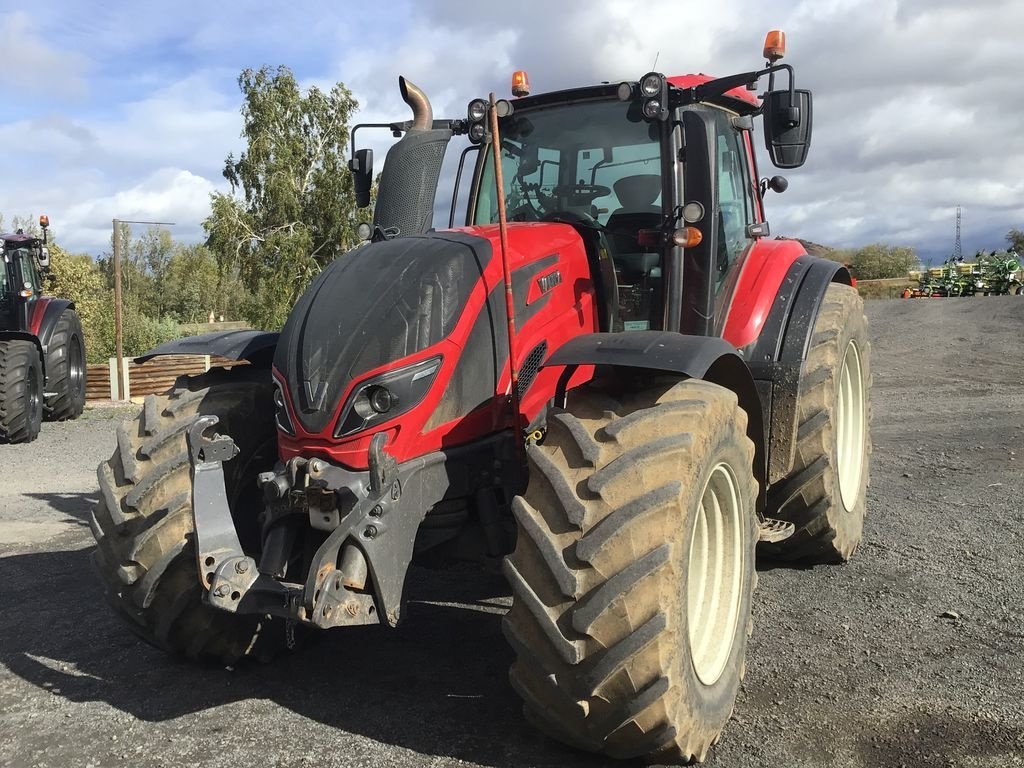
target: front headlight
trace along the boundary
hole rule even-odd
[[[275,408],[275,418],[278,428],[291,436],[295,436],[295,431],[289,415],[283,391],[280,383],[274,380],[274,393],[273,397]]]
[[[441,366],[442,357],[438,356],[411,365],[401,369],[376,376],[361,383],[348,398],[340,416],[334,436],[339,437],[350,435],[403,414],[419,403],[429,390]]]

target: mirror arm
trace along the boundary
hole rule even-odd
[[[771,76],[770,87],[774,80],[774,73],[784,70],[789,71],[789,87],[791,96],[795,89],[794,69],[788,64],[776,64],[761,70],[737,74],[709,81],[691,88],[683,92],[684,96],[681,106],[693,103],[698,103],[724,94],[730,90],[756,82],[766,74]]]

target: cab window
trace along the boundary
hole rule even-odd
[[[31,252],[26,249],[19,249],[16,253],[20,276],[21,284],[17,289],[30,288],[35,293],[39,293],[41,289],[41,282]]]
[[[715,116],[717,178],[719,201],[719,217],[718,240],[714,276],[716,292],[720,289],[730,271],[753,241],[748,232],[748,225],[754,224],[755,210],[743,135],[740,131],[733,127],[727,114],[720,113]]]

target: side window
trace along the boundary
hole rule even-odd
[[[19,287],[19,291],[27,282],[35,294],[41,292],[41,282],[35,266],[34,260],[29,250],[21,250],[19,253],[19,262],[22,281],[23,285]]]
[[[747,226],[755,221],[754,201],[751,196],[748,166],[742,133],[732,126],[727,114],[718,114],[715,119],[716,141],[717,178],[719,199],[719,226],[715,273],[716,291],[720,288],[730,268],[753,242],[747,233]]]

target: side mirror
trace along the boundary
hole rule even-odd
[[[357,207],[362,208],[368,207],[370,203],[373,167],[373,149],[361,149],[356,151],[348,164],[354,178],[354,187]]]
[[[812,118],[812,99],[811,92],[807,90],[780,90],[767,93],[763,104],[765,146],[774,165],[782,169],[798,168],[805,163],[811,140]]]
[[[42,246],[39,251],[38,256],[38,262],[40,267],[44,272],[50,269],[50,256],[48,248],[46,246]]]

